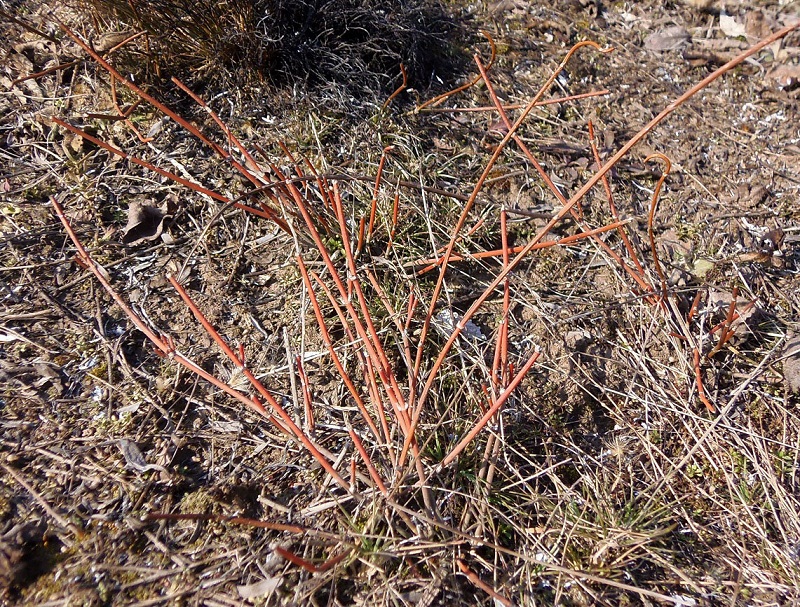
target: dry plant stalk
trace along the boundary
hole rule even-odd
[[[245,157],[243,162],[125,78],[72,32],[64,28],[111,77],[175,120],[239,172],[266,198],[256,209],[132,157],[58,118],[55,122],[108,150],[208,196],[269,220],[293,234],[281,212],[303,222],[302,237],[312,243],[311,254],[298,250],[297,263],[320,333],[337,372],[359,412],[358,428],[346,420],[352,446],[367,473],[360,472],[354,455],[349,476],[336,469],[333,455],[313,440],[313,391],[300,365],[306,411],[306,429],[302,429],[246,365],[242,357],[212,326],[174,275],[168,279],[184,303],[227,358],[248,379],[253,396],[238,391],[179,352],[173,340],[152,330],[127,304],[79,240],[55,197],[50,200],[76,248],[80,264],[88,268],[136,327],[149,339],[158,353],[178,363],[264,417],[280,431],[296,440],[344,491],[359,498],[358,482],[372,486],[364,495],[382,498],[397,511],[412,531],[417,527],[397,501],[402,493],[420,492],[426,511],[413,514],[444,530],[451,529],[439,519],[434,477],[459,458],[497,414],[520,385],[540,355],[534,350],[515,374],[508,349],[509,275],[533,250],[590,239],[607,252],[634,281],[633,291],[663,309],[666,321],[672,324],[666,281],[657,256],[653,225],[659,192],[669,170],[668,164],[659,180],[650,209],[648,225],[654,268],[649,273],[625,234],[627,223],[617,217],[607,178],[609,171],[649,132],[689,98],[754,53],[797,28],[797,24],[778,31],[708,76],[665,108],[602,166],[595,147],[591,146],[599,168],[571,198],[564,197],[516,132],[576,51],[587,46],[604,53],[611,51],[587,41],[574,46],[513,123],[495,93],[488,72],[476,54],[475,61],[482,78],[507,132],[494,151],[466,201],[442,256],[422,262],[440,273],[421,320],[415,314],[422,300],[416,291],[410,287],[405,321],[401,321],[370,269],[355,260],[375,234],[375,212],[389,149],[383,151],[374,186],[369,216],[360,217],[357,228],[351,231],[338,180],[302,167],[283,146],[295,174],[287,175],[274,164],[264,169],[199,97],[175,80],[176,84],[209,112],[229,143]],[[454,253],[475,202],[497,160],[513,140],[561,203],[561,207],[529,243],[513,249],[509,247],[504,212],[500,215],[502,250],[474,253],[474,257],[503,256],[501,269],[454,326],[433,362],[425,359],[427,340],[450,265],[464,258]],[[485,392],[490,403],[480,418],[469,423],[460,440],[437,462],[427,459],[421,446],[430,438],[420,426],[441,368],[471,319],[497,288],[503,288],[503,319],[494,344],[495,356]],[[602,181],[615,221],[604,226],[589,227],[575,209],[585,196]],[[372,310],[370,294],[375,293],[402,335],[398,356],[391,357]],[[697,396],[711,412],[716,410],[703,391],[699,341],[683,329],[689,323],[677,323],[677,330],[690,345],[687,352],[695,371]],[[356,370],[349,370],[331,336],[333,328],[322,309],[329,304],[348,339]],[[581,230],[573,236],[553,241],[544,240],[554,226],[570,213]],[[320,230],[329,230],[341,243],[345,267],[336,261]],[[624,260],[599,235],[616,230],[631,261]],[[286,551],[285,558],[315,573],[338,562],[336,557],[320,568]],[[314,184],[331,218],[323,217],[312,202],[308,183]],[[727,342],[735,308],[733,303],[720,334],[716,352]],[[392,245],[397,222],[399,198],[395,195],[387,247]],[[324,274],[309,270],[308,255],[322,261]],[[416,345],[411,343],[409,328],[415,322],[422,324]],[[458,565],[473,583],[485,587],[464,562]],[[485,590],[499,602],[509,602],[486,585]],[[408,386],[401,385],[400,376],[408,375]]]
[[[498,603],[504,607],[512,607],[513,605],[512,601],[505,596],[497,592],[490,586],[481,580],[467,565],[462,559],[458,559],[456,562],[461,573],[467,577],[469,581],[492,597],[496,603]]]

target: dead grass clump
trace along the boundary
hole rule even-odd
[[[196,84],[198,79],[239,84],[254,81],[318,83],[334,81],[347,86],[352,91],[381,91],[398,80],[401,62],[418,85],[425,85],[447,58],[446,38],[453,27],[437,3],[424,0],[393,0],[386,2],[351,0],[202,0],[197,2],[157,1],[88,0],[99,20],[115,31],[129,27],[146,32],[148,39],[145,49],[155,69],[171,75],[181,75]]]

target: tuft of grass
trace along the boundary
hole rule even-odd
[[[445,42],[454,30],[453,21],[446,17],[442,6],[431,0],[201,0],[194,3],[171,0],[86,0],[98,20],[117,30],[126,26],[147,33],[145,50],[156,72],[194,76],[194,80],[225,82],[241,85],[250,81],[289,82],[318,85],[334,81],[345,85],[353,91],[382,91],[398,81],[401,62],[417,86],[427,86],[436,74],[446,75],[444,68],[452,54]]]

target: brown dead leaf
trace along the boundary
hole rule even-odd
[[[8,59],[10,66],[18,71],[21,76],[25,76],[34,71],[34,63],[25,55],[18,51],[19,52],[10,54]]]
[[[120,31],[116,32],[109,32],[102,35],[94,42],[94,47],[97,52],[104,53],[123,42],[134,33],[131,31]]]
[[[497,135],[503,136],[508,133],[508,129],[505,124],[505,123],[501,121],[497,121],[490,125],[487,130],[490,133],[499,134]]]
[[[60,391],[64,390],[58,365],[41,361],[34,361],[33,366],[40,377],[34,384],[37,388],[47,384],[51,384]]]
[[[800,65],[796,64],[782,64],[774,67],[768,72],[767,77],[781,89],[791,89],[796,87],[800,82]]]
[[[783,371],[787,389],[791,393],[800,393],[800,335],[790,338],[785,347],[783,353],[784,360],[783,363]]]
[[[644,41],[645,48],[650,51],[659,52],[678,50],[690,41],[690,35],[688,31],[681,26],[673,26],[664,30],[650,34]]]
[[[759,244],[762,251],[771,255],[776,251],[780,251],[785,240],[785,232],[779,227],[778,227],[767,232],[762,238]]]
[[[134,200],[129,206],[128,213],[128,221],[123,233],[122,242],[133,246],[142,242],[155,240],[161,237],[164,230],[164,224],[170,218],[166,205],[158,206]]]
[[[138,446],[134,441],[124,438],[118,440],[119,447],[126,461],[127,465],[136,471],[141,473],[153,470],[166,471],[165,467],[155,464],[148,464]]]

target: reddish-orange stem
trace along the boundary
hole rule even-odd
[[[354,354],[361,366],[364,378],[367,385],[371,400],[377,412],[389,454],[395,464],[396,462],[390,438],[391,436],[388,426],[386,413],[371,358],[358,348]],[[312,271],[308,273],[323,290],[337,315],[347,336],[351,343],[357,343],[360,339],[355,336],[344,313],[330,289],[317,274]]]
[[[265,409],[257,399],[250,399],[206,371],[182,354],[176,351],[172,340],[167,336],[160,336],[153,332],[125,302],[118,294],[105,277],[105,272],[94,260],[86,250],[74,232],[64,213],[63,209],[56,199],[51,197],[51,202],[68,235],[77,249],[78,258],[85,267],[89,268],[106,291],[130,320],[156,347],[156,353],[175,361],[221,390],[228,394],[256,412],[264,416],[272,423],[282,431],[286,432],[286,428],[273,416]]]
[[[89,56],[112,76],[121,82],[132,91],[179,124],[190,133],[196,137],[224,158],[226,157],[226,152],[218,145],[211,141],[206,137],[194,126],[153,97],[125,78],[119,72],[82,40],[69,28],[63,23],[56,18],[56,20],[67,35],[75,41]]]
[[[604,232],[616,229],[621,226],[628,224],[631,220],[625,220],[590,230],[580,232],[576,234],[556,240],[551,241],[541,242],[532,247],[531,250],[537,250],[555,246],[560,246],[572,244],[584,238],[590,237]],[[460,255],[452,255],[450,261],[454,262],[461,261],[467,259],[481,259],[500,256],[504,254],[504,249],[499,249],[495,250],[470,253],[466,258]],[[431,264],[416,273],[420,275],[434,269],[442,263],[443,257],[435,259],[419,260],[412,265]],[[510,248],[506,251],[511,254],[516,254],[524,250],[527,245],[521,245],[519,246]]]
[[[698,290],[695,296],[687,316],[687,324],[691,323],[697,311],[700,301],[702,295],[702,291]]]
[[[658,255],[654,232],[654,220],[661,190],[664,182],[671,170],[671,162],[666,156],[660,153],[656,153],[648,156],[644,162],[654,159],[662,160],[666,166],[660,177],[654,190],[648,215],[648,234],[650,242],[654,265],[661,283],[661,293],[662,299],[666,297],[667,293],[667,280],[662,268]]]
[[[456,562],[462,574],[466,576],[470,582],[488,594],[495,602],[499,603],[505,607],[513,607],[513,604],[511,600],[495,591],[494,589],[480,579],[460,558]]]
[[[312,573],[317,573],[317,567],[306,560],[301,558],[290,551],[279,546],[276,546],[274,550],[277,553],[286,560]]]
[[[566,205],[568,201],[551,179],[520,137],[514,134],[512,138],[537,171],[543,180],[562,205]],[[627,272],[631,275],[634,280],[646,291],[652,290],[651,286],[646,282],[643,276],[629,267],[611,247],[599,238],[593,237],[593,240]],[[505,125],[510,129],[511,125],[500,104],[491,82],[484,72],[480,61],[476,59],[479,68],[482,72],[487,89],[500,114]],[[581,228],[585,229],[582,219],[583,213],[577,204],[568,211]],[[631,248],[632,255],[638,264],[635,254]]]
[[[409,394],[412,396],[415,390],[416,383],[411,372],[411,348],[408,336],[407,326],[404,326],[391,304],[386,294],[372,271],[367,268],[365,270],[369,281],[388,313],[397,328],[402,340],[403,348],[403,352],[405,356],[405,362],[409,371]],[[409,312],[413,314],[413,307],[411,307],[415,299],[412,291],[409,296]]]
[[[348,431],[352,441],[364,462],[371,477],[383,495],[388,496],[389,492],[376,468],[374,466],[362,442],[352,427],[348,426]]]
[[[508,328],[510,301],[510,280],[508,277],[503,284],[503,313],[497,338],[491,376],[493,390],[495,386],[504,386],[507,379],[507,352]],[[509,255],[507,225],[507,215],[505,210],[501,210],[500,215],[501,242],[503,254],[503,266],[505,267],[509,261]]]
[[[479,421],[475,424],[473,428],[444,459],[440,465],[443,468],[449,465],[477,435],[500,409],[516,388],[539,357],[540,353],[537,350],[528,360],[520,371],[514,377],[496,400]]]
[[[364,420],[377,439],[380,440],[379,432],[370,415],[357,389],[341,361],[335,349],[324,319],[316,294],[313,289],[305,263],[302,257],[298,256],[297,261],[310,298],[320,332],[339,375],[353,398]],[[344,318],[342,314],[340,319],[344,322]]]
[[[11,82],[10,87],[12,87],[28,80],[36,79],[56,71],[69,68],[79,63],[79,60],[75,60],[60,64],[45,70],[31,74],[30,75],[18,78]]]
[[[351,248],[342,201],[338,185],[334,183],[333,192],[334,210],[338,219],[345,257],[348,267],[348,285],[352,287],[364,318],[373,350],[377,356],[375,367],[384,384],[387,393],[401,427],[405,434],[404,453],[409,446],[415,458],[414,462],[426,507],[430,512],[435,512],[435,504],[426,483],[425,471],[419,455],[419,450],[410,421],[408,406],[403,396],[384,350],[367,305],[360,282],[357,278],[358,274]],[[398,465],[402,468],[404,461],[404,457],[402,453]]]
[[[562,61],[522,112],[497,146],[495,150],[474,187],[472,192],[465,204],[455,226],[449,243],[441,264],[439,276],[431,298],[431,303],[420,333],[419,343],[414,370],[417,375],[421,367],[423,349],[435,307],[443,288],[446,269],[453,251],[457,238],[463,227],[481,189],[507,144],[515,135],[516,131],[526,119],[537,103],[549,88],[577,50],[584,46],[591,46],[596,49],[600,49],[599,45],[591,41],[583,41],[573,46]],[[441,354],[431,370],[420,399],[416,405],[412,419],[412,429],[416,426],[425,399],[445,356]],[[464,326],[457,328],[446,347],[448,351]],[[564,208],[562,217],[571,209],[571,205]],[[548,232],[556,222],[552,221],[546,228]],[[539,238],[543,237],[546,232],[542,231]],[[479,59],[476,54],[476,59],[479,64]],[[401,464],[403,459],[401,454]]]
[[[236,136],[231,132],[229,128],[205,102],[204,100],[197,95],[177,78],[171,77],[172,82],[188,95],[199,105],[204,109],[224,133],[230,142],[236,146],[250,165],[248,168],[258,173],[258,179],[255,181],[251,180],[255,185],[260,186],[269,181],[265,177],[263,171],[251,154],[240,142]],[[247,176],[250,171],[244,170],[243,175]]]
[[[266,219],[274,220],[274,216],[263,211],[238,202],[234,202],[229,198],[216,192],[156,166],[148,162],[131,155],[115,147],[56,117],[51,117],[52,121],[111,153],[163,176],[192,190],[224,203],[230,204],[235,207]]]
[[[391,388],[389,379],[384,372],[382,360],[376,351],[373,343],[355,309],[349,296],[348,290],[341,278],[315,226],[304,200],[299,191],[291,182],[287,185],[309,229],[310,234],[325,264],[329,271],[357,333],[380,376],[387,386],[387,391],[394,406],[397,407],[398,403]],[[403,429],[406,433],[408,429],[398,408],[395,412]],[[342,238],[348,242],[344,245],[345,251],[349,251],[349,240],[345,229]],[[347,286],[351,284],[350,279]]]
[[[693,349],[694,366],[696,381],[698,396],[701,401],[710,413],[716,413],[716,407],[710,402],[706,396],[703,384],[702,375],[700,364],[700,354],[698,348]]]
[[[111,90],[112,102],[120,117],[124,122],[134,133],[142,143],[147,143],[153,140],[153,137],[144,138],[129,118],[130,114],[136,109],[141,101],[141,98],[134,103],[125,111],[122,110],[117,100],[116,87],[116,79],[112,74],[111,79]]]
[[[385,109],[391,102],[395,98],[404,90],[407,88],[408,81],[407,77],[407,73],[404,64],[400,62],[400,69],[402,77],[402,82],[400,86],[387,98],[382,107]]]
[[[313,401],[309,383],[305,373],[302,358],[298,355],[296,355],[295,360],[303,392],[304,407],[305,415],[305,422],[304,429],[309,435],[313,435],[315,428],[315,423],[312,405]]]
[[[736,311],[738,292],[738,286],[734,286],[731,295],[731,300],[725,321],[721,325],[721,331],[719,339],[714,348],[707,354],[706,358],[711,358],[715,356],[733,335],[736,332],[731,330],[732,323],[740,316]],[[720,324],[710,331],[713,333],[720,329]],[[754,305],[755,300],[747,307]]]
[[[295,423],[292,418],[248,368],[243,367],[238,357],[210,323],[174,277],[170,275],[168,279],[183,300],[207,332],[220,347],[229,359],[236,364],[251,384],[267,402],[284,423],[332,478],[346,490],[350,492],[352,487],[340,476],[327,459],[301,429]]]
[[[620,227],[618,232],[622,241],[642,280],[647,276],[638,258],[638,256],[630,241],[624,228]],[[602,181],[612,215],[616,221],[619,221],[619,215],[617,211],[607,174],[602,176]],[[588,125],[590,145],[598,171],[602,166],[602,162],[595,142],[593,124],[589,120]]]
[[[338,219],[345,257],[348,267],[348,285],[353,289],[365,323],[369,340],[376,355],[376,368],[386,387],[387,393],[394,407],[399,420],[406,433],[409,429],[410,421],[405,401],[385,353],[379,336],[376,330],[363,293],[360,282],[357,278],[358,272],[352,252],[341,197],[339,191],[338,184],[334,184],[333,191],[334,209]]]
[[[386,159],[388,152],[394,149],[393,146],[388,146],[383,149],[379,163],[374,187],[369,220],[369,224],[367,232],[367,240],[370,240],[372,237],[376,215],[378,198],[381,180]]]
[[[292,563],[312,573],[320,573],[329,569],[343,560],[347,557],[347,552],[330,559],[321,565],[318,566],[296,555],[290,551],[279,546],[276,546],[274,550],[282,557]]]
[[[527,254],[544,236],[559,221],[598,183],[607,172],[655,127],[690,98],[729,70],[745,61],[748,57],[800,27],[800,21],[782,29],[768,37],[719,68],[673,101],[637,133],[585,184],[577,191],[548,223],[526,246],[492,282],[472,304],[443,347],[434,363],[415,410],[415,418],[421,409],[433,384],[437,372],[464,327],[464,323],[470,319],[481,305],[487,300],[509,272],[515,268]],[[445,266],[450,255],[446,255],[443,265]],[[510,138],[510,133],[504,139],[504,143]]]

